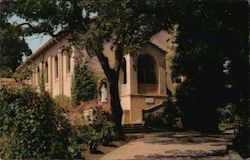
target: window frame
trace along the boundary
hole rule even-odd
[[[148,54],[144,53],[144,54],[139,55],[137,62],[137,76],[138,84],[147,84],[158,84],[157,71],[157,65],[156,61],[154,57]]]
[[[59,60],[58,55],[56,55],[54,61],[54,71],[55,71],[54,75],[55,79],[58,79],[59,77]]]

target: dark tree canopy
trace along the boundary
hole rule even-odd
[[[183,5],[179,5],[181,11],[178,17],[178,33],[176,41],[178,45],[177,49],[177,53],[173,61],[173,76],[185,75],[187,79],[177,91],[177,100],[183,111],[184,121],[188,125],[197,128],[207,130],[216,128],[218,117],[217,107],[222,107],[226,104],[231,103],[236,104],[240,114],[246,118],[248,113],[249,81],[249,62],[248,30],[249,10],[247,1],[186,1]]]
[[[31,54],[31,52],[27,44],[24,39],[24,37],[20,34],[20,30],[17,27],[13,26],[4,19],[3,14],[2,16],[0,12],[0,77],[10,77],[13,73],[17,66],[21,64],[23,56],[27,56]]]

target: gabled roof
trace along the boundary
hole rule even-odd
[[[23,66],[24,68],[26,64],[33,59],[41,55],[46,51],[52,46],[55,45],[56,42],[61,39],[62,35],[61,37],[62,33],[60,33],[55,37],[50,38],[44,45],[43,45],[32,54],[20,65],[18,66],[16,70],[19,71],[23,69]]]
[[[43,45],[39,48],[25,60],[22,64],[18,66],[16,70],[18,71],[22,70],[29,61],[41,55],[51,47],[55,45],[56,43],[64,38],[64,32],[62,31],[60,32],[56,35],[57,36],[51,38]],[[97,16],[92,16],[94,17],[90,17],[91,22],[92,21],[94,21],[99,17]]]

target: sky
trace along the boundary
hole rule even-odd
[[[29,47],[32,51],[32,53],[33,53],[44,44],[51,38],[51,36],[40,34],[39,35],[37,34],[35,35],[33,35],[25,38],[26,42],[28,43]],[[16,23],[18,24],[23,23],[26,21],[16,16],[14,16],[8,20],[10,21],[8,22],[12,23]]]
[[[26,42],[28,43],[29,47],[32,51],[32,53],[33,53],[44,44],[51,38],[51,36],[45,35],[39,34],[41,35],[35,35],[28,37],[25,38]]]

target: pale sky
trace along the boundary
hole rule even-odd
[[[25,38],[26,42],[28,43],[29,47],[32,51],[32,53],[33,53],[44,44],[51,38],[50,36],[41,34],[38,35],[38,34],[34,35],[33,35]],[[14,16],[8,20],[10,21],[8,22],[12,23],[16,23],[18,24],[23,23],[26,21],[22,19],[21,19],[16,16]]]
[[[25,38],[26,42],[28,43],[29,47],[32,51],[32,53],[33,53],[44,44],[48,41],[51,37],[47,35],[42,35],[42,34],[40,35],[35,35],[28,37]]]

